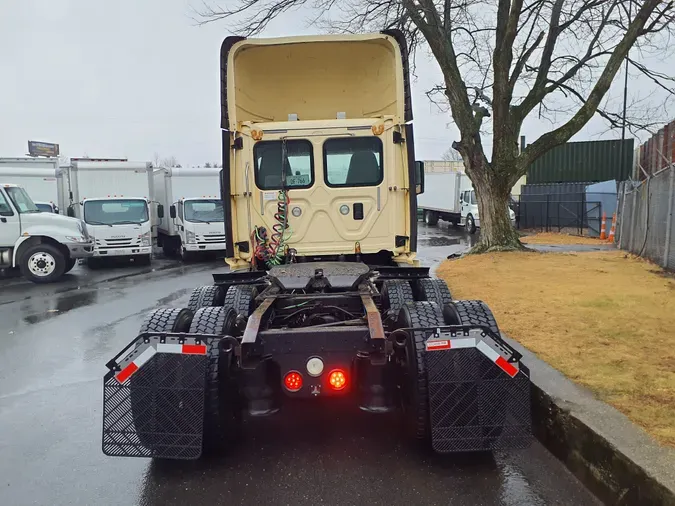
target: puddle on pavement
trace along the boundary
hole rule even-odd
[[[23,318],[24,322],[31,324],[37,324],[78,308],[94,304],[97,300],[99,293],[95,290],[86,290],[88,291],[69,292],[60,296],[52,301],[45,301],[49,307],[46,311],[36,314],[28,315]]]

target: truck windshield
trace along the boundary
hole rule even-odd
[[[324,142],[324,167],[326,184],[331,187],[354,186],[375,186],[381,183],[383,179],[382,158],[382,143],[378,137],[362,137],[358,138],[337,138],[329,139]]]
[[[84,220],[87,224],[96,225],[140,224],[148,221],[148,208],[146,200],[116,200],[112,201],[100,200],[85,201],[84,206]]]
[[[189,200],[184,202],[184,212],[186,221],[193,222],[224,222],[224,214],[222,202],[219,200]]]
[[[40,212],[32,200],[22,187],[6,187],[5,189],[17,210],[20,214],[29,213],[35,213]]]
[[[54,211],[51,205],[50,204],[40,203],[36,203],[35,205],[40,212],[47,213],[53,213]]]
[[[310,188],[313,183],[313,165],[312,144],[306,140],[287,140],[285,144],[285,160],[282,141],[264,141],[256,143],[254,150],[255,178],[256,184],[261,190],[272,190],[281,188],[282,162],[284,167],[286,179],[285,184],[286,188]]]

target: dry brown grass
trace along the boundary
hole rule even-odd
[[[563,245],[571,244],[580,245],[597,245],[610,244],[597,238],[596,238],[559,233],[547,232],[544,232],[521,237],[521,242],[528,244],[540,244]]]
[[[675,280],[651,264],[618,251],[582,253],[497,253],[469,256],[442,264],[437,274],[448,282],[454,297],[460,299],[483,299],[493,309],[501,329],[573,380],[590,388],[602,399],[617,408],[663,443],[675,447]]]

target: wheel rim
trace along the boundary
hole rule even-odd
[[[36,252],[28,259],[28,269],[33,276],[44,277],[51,275],[56,269],[56,262],[53,256],[46,252]]]

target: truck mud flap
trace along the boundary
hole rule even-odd
[[[104,376],[103,397],[103,437],[102,446],[104,454],[111,456],[136,457],[150,457],[172,459],[196,459],[201,456],[202,448],[207,360],[207,343],[205,339],[179,334],[146,333],[139,336],[106,365],[110,371]]]
[[[437,330],[427,341],[425,357],[428,383],[432,448],[439,453],[525,448],[531,444],[532,432],[529,370],[519,362],[521,356],[503,341],[492,336],[488,329],[472,328],[468,330],[454,331]]]

